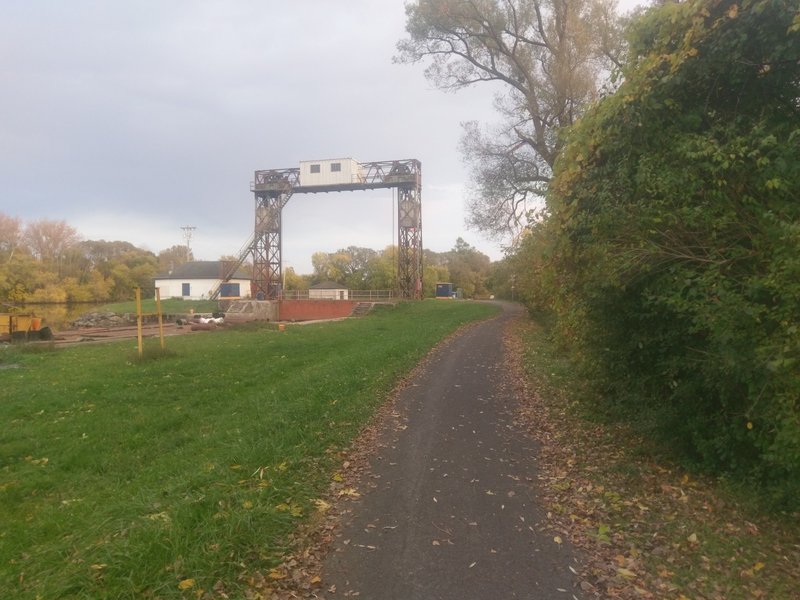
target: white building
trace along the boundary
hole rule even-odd
[[[178,266],[169,273],[157,275],[155,279],[155,287],[159,288],[161,298],[181,298],[194,300],[208,299],[217,288],[221,284],[219,298],[245,298],[250,297],[251,283],[251,277],[240,268],[229,281],[222,284],[222,280],[232,265],[224,261],[194,261]]]
[[[299,179],[300,185],[304,187],[352,184],[363,182],[363,176],[360,171],[359,163],[351,158],[340,158],[300,162],[300,174]]]
[[[347,300],[349,299],[349,293],[346,287],[338,283],[330,281],[325,281],[311,286],[309,287],[309,299]]]

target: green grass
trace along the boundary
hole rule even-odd
[[[2,432],[0,440],[0,587],[13,598],[187,598],[220,582],[236,598],[244,576],[277,564],[298,521],[313,511],[312,500],[323,494],[337,465],[337,452],[347,446],[396,382],[437,342],[463,323],[491,315],[494,308],[481,304],[426,301],[378,311],[368,317],[335,323],[288,327],[285,332],[255,327],[167,339],[169,354],[137,362],[133,342],[74,347],[50,353],[26,353],[12,348],[3,350],[5,362],[20,367],[0,370]],[[179,590],[179,582],[190,579],[196,583],[189,590]]]
[[[162,313],[167,314],[188,314],[192,308],[195,313],[208,313],[215,312],[219,310],[218,302],[213,300],[186,300],[179,298],[170,298],[161,300]],[[123,314],[127,313],[136,314],[136,303],[134,299],[130,301],[122,302],[105,305],[97,309],[99,311],[108,311]],[[142,298],[142,307],[143,313],[154,313],[156,310],[156,303],[154,299],[150,298]]]

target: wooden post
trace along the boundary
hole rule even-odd
[[[135,289],[135,293],[137,316],[137,332],[138,350],[138,354],[140,358],[143,356],[142,322],[141,289],[142,288],[136,287]]]
[[[158,319],[159,330],[161,350],[164,351],[165,349],[165,343],[163,329],[163,322],[161,305],[160,294],[160,288],[156,287],[155,289],[156,295],[156,308]]]

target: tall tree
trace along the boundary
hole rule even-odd
[[[391,244],[370,258],[368,264],[368,272],[365,281],[365,288],[373,290],[394,290],[397,285],[397,279],[396,275],[397,267],[397,247]]]
[[[486,136],[475,123],[467,124],[462,144],[464,155],[473,167],[472,195],[468,205],[470,225],[495,237],[514,236],[525,224],[528,210],[545,189],[561,147],[560,129],[573,123],[596,96],[600,79],[614,63],[619,47],[613,0],[417,0],[406,6],[409,38],[399,41],[397,61],[407,63],[430,60],[425,74],[435,85],[446,90],[456,90],[478,83],[493,82],[502,86],[495,102],[503,120],[499,128]]]
[[[71,247],[64,253],[62,263],[62,275],[77,278],[81,284],[89,282],[91,274],[96,271],[100,272],[105,278],[110,272],[109,263],[129,252],[138,250],[132,243],[122,241],[84,240]]]
[[[153,290],[154,278],[158,270],[158,262],[156,256],[151,252],[137,248],[121,255],[109,263],[110,271],[109,277],[113,284],[110,294],[112,300],[129,300],[133,295],[133,288],[140,287],[149,295]]]
[[[301,275],[296,273],[293,267],[288,267],[284,270],[285,286],[285,290],[296,291],[301,291],[308,290],[310,281],[310,276]]]
[[[369,281],[374,262],[378,255],[377,251],[367,248],[351,246],[333,253],[316,252],[312,257],[312,265],[314,269],[313,279],[318,283],[324,280],[329,280],[346,285],[351,289],[365,289],[369,287]]]
[[[108,263],[123,256],[128,253],[139,251],[137,247],[128,242],[121,241],[91,240],[87,240],[80,243],[83,254],[92,268],[101,268]]]
[[[22,240],[22,231],[20,219],[16,218],[0,213],[0,260],[7,262],[13,259],[14,253]]]
[[[28,224],[24,233],[24,238],[33,255],[42,262],[55,264],[59,276],[61,276],[62,261],[68,251],[79,243],[80,237],[77,231],[63,220],[51,220],[43,219]]]
[[[77,231],[63,220],[58,221],[43,219],[28,224],[24,233],[24,238],[32,253],[39,259],[45,261],[56,261],[70,248],[80,242],[80,237]]]
[[[459,236],[453,249],[446,254],[448,271],[451,281],[456,287],[461,289],[466,297],[472,297],[488,294],[487,282],[489,278],[491,261],[487,256],[470,245]]]
[[[159,269],[164,272],[170,272],[175,268],[188,262],[194,260],[193,256],[189,247],[185,245],[175,245],[163,250],[158,253],[158,257]]]

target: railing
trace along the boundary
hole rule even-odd
[[[377,302],[395,299],[396,295],[394,290],[318,290],[319,297],[313,297],[308,290],[282,290],[281,299],[290,300],[307,300],[322,299],[329,300],[340,299]],[[343,291],[346,293],[340,294]]]
[[[349,295],[349,299],[353,300],[374,301],[389,300],[395,298],[396,295],[394,290],[348,290]]]

